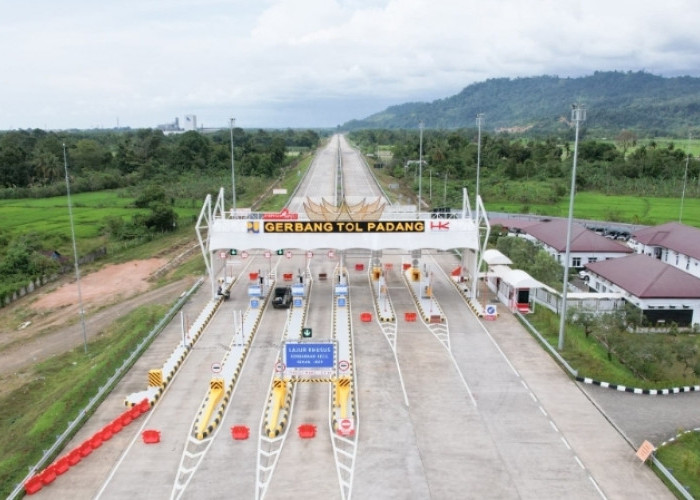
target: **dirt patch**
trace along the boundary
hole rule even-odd
[[[94,307],[113,302],[145,291],[149,288],[148,277],[167,263],[167,259],[152,258],[145,260],[131,261],[126,263],[109,265],[95,272],[82,277],[80,281],[82,299],[85,306]],[[41,297],[32,304],[31,308],[39,312],[42,310],[60,308],[73,305],[78,305],[78,295],[77,282],[66,284],[51,292]]]

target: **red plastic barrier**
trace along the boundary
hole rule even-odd
[[[364,269],[364,264],[360,263],[356,263],[358,264],[355,264],[355,270],[358,271],[363,271]]]
[[[101,434],[99,432],[96,434],[91,438],[90,438],[88,442],[93,449],[97,449],[98,448],[102,445],[103,441]]]
[[[306,439],[310,438],[314,438],[316,433],[316,426],[311,424],[303,424],[298,427],[298,431],[299,437]]]
[[[384,263],[384,269],[388,271],[393,270],[393,263]]]
[[[148,400],[149,399],[144,399],[137,406],[142,414],[150,410],[150,404]]]
[[[73,450],[67,455],[68,462],[70,466],[74,466],[76,465],[81,461],[82,457],[80,448],[77,448]]]
[[[113,434],[115,434],[119,432],[123,429],[124,425],[120,416],[116,419],[110,424]]]
[[[402,266],[402,268],[404,271],[409,269],[411,267],[411,263],[403,263]]]
[[[35,475],[26,482],[24,484],[24,488],[26,493],[30,495],[36,493],[42,489],[43,485],[41,475]]]
[[[372,314],[368,312],[364,312],[360,314],[360,318],[362,322],[371,322],[372,320]]]
[[[87,457],[93,450],[93,448],[89,440],[87,441],[86,441],[80,446],[79,450],[82,457]]]
[[[410,322],[415,322],[417,317],[417,313],[413,312],[405,312],[405,321]]]
[[[293,273],[284,273],[283,276],[284,281],[292,281],[293,277]]]
[[[160,443],[160,431],[156,430],[144,430],[142,434],[143,443],[150,444]]]
[[[57,475],[59,475],[63,474],[68,471],[69,467],[70,469],[70,464],[68,460],[68,457],[63,457],[55,462],[54,467],[54,469]]]
[[[112,429],[111,424],[109,424],[103,428],[99,433],[100,437],[101,437],[102,441],[107,441],[111,439],[113,435],[114,434]]]
[[[252,281],[256,281],[258,278],[258,273],[249,273],[249,279]]]
[[[241,425],[231,426],[231,432],[233,439],[238,440],[244,440],[249,438],[249,427]]]
[[[132,422],[133,418],[131,414],[130,410],[125,411],[120,417],[120,420],[123,426],[127,426],[128,425]]]
[[[140,407],[137,405],[136,405],[129,410],[129,413],[133,420],[139,417],[142,412],[141,411]]]
[[[41,480],[44,485],[47,485],[51,483],[56,479],[57,475],[54,467],[53,466],[49,466],[40,474]]]

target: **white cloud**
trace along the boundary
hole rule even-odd
[[[198,114],[206,123],[226,125],[228,117],[236,115],[241,126],[324,126],[337,124],[400,102],[447,97],[471,83],[492,77],[552,74],[579,76],[598,70],[641,70],[668,75],[689,74],[700,77],[700,31],[694,27],[700,8],[695,0],[671,0],[653,4],[627,0],[262,0],[128,0],[99,2],[68,0],[60,3],[36,0],[32,2],[5,2],[0,20],[0,128],[112,126],[118,116],[122,125],[151,126],[188,113]]]

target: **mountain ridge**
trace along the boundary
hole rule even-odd
[[[486,130],[522,133],[554,133],[569,129],[571,104],[577,103],[585,106],[588,112],[585,126],[589,132],[612,133],[625,129],[635,131],[640,135],[664,135],[687,136],[689,130],[700,122],[700,78],[688,76],[665,77],[645,72],[597,71],[591,75],[580,77],[562,77],[547,75],[533,77],[495,78],[471,84],[455,95],[429,102],[410,102],[392,106],[363,119],[347,121],[341,128],[348,130],[375,128],[398,129],[415,129],[422,120],[426,128],[452,129],[476,126],[476,114],[485,113],[483,126]]]

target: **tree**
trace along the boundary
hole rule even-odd
[[[633,132],[628,130],[622,130],[616,138],[616,142],[619,148],[622,149],[622,153],[623,157],[626,157],[627,150],[631,147],[636,146],[637,139],[637,135]]]
[[[170,207],[162,203],[151,203],[151,212],[144,220],[144,225],[149,229],[153,231],[164,232],[172,231],[175,229],[178,216],[176,212]]]
[[[567,319],[570,323],[581,326],[584,330],[585,336],[588,337],[592,331],[597,322],[597,318],[594,311],[584,308],[572,308],[567,311],[568,318]]]

